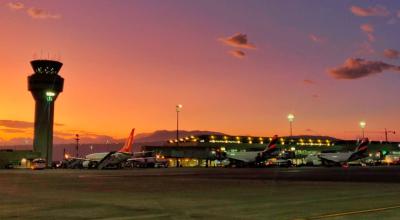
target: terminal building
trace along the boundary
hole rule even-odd
[[[156,154],[169,159],[169,166],[198,167],[218,166],[225,152],[231,153],[245,151],[259,151],[264,150],[272,137],[240,136],[216,135],[201,135],[199,136],[189,136],[184,138],[169,140],[161,145],[151,145],[143,146],[142,149],[146,151],[154,151]],[[294,152],[295,158],[300,165],[304,158],[311,154],[317,154],[323,151],[353,151],[356,147],[358,140],[343,140],[325,136],[294,136],[290,137],[281,137],[278,143],[278,148],[282,151],[289,151]],[[374,155],[383,153],[400,154],[400,145],[396,142],[388,142],[372,141],[369,145],[369,154]]]

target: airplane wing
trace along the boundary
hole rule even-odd
[[[86,158],[74,157],[67,155],[65,157],[66,160],[74,160],[87,161],[91,161],[91,159]]]

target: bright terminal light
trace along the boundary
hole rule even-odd
[[[364,121],[360,121],[359,125],[360,125],[361,128],[365,128],[366,126],[366,122]]]
[[[289,122],[293,122],[293,121],[295,117],[293,114],[289,114],[287,117],[289,121]]]
[[[297,149],[295,147],[291,147],[291,151],[295,151]]]

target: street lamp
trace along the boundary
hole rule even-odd
[[[294,120],[295,116],[294,115],[290,113],[287,117],[288,120],[290,125],[290,136],[292,136],[292,123]]]
[[[365,121],[361,121],[360,120],[359,125],[362,131],[362,138],[366,137],[365,136],[365,132],[366,122]]]
[[[176,127],[177,125],[176,133],[177,145],[179,145],[179,113],[183,107],[183,105],[182,104],[178,104],[177,106],[176,104],[176,110],[177,116]]]

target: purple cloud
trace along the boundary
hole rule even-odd
[[[246,34],[238,33],[237,33],[232,36],[224,38],[220,38],[219,40],[223,42],[223,43],[232,47],[248,49],[256,49],[255,45],[249,42]]]
[[[381,73],[387,70],[396,71],[400,72],[400,66],[393,65],[385,63],[381,61],[368,61],[363,59],[357,58],[350,58],[345,61],[344,65],[336,68],[329,69],[328,72],[330,75],[337,79],[356,79],[372,75]]]

